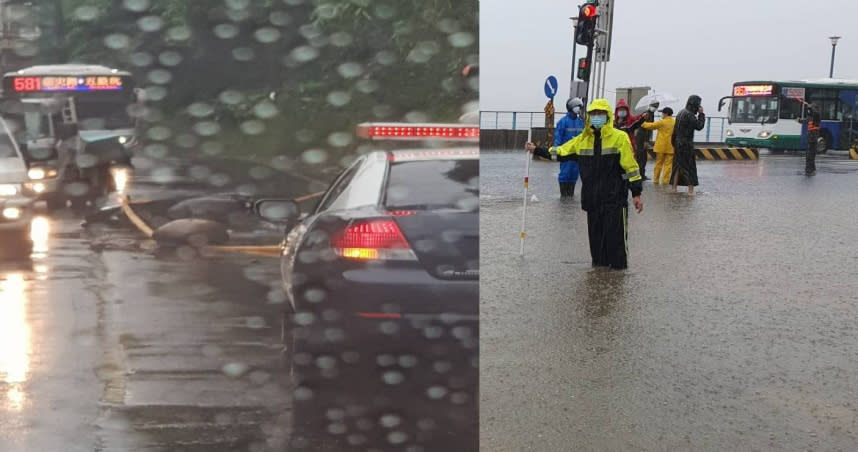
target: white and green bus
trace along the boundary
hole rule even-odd
[[[854,139],[858,139],[858,80],[823,79],[795,81],[746,81],[734,83],[732,95],[720,99],[719,111],[729,99],[728,129],[724,132],[726,145],[756,148],[765,148],[775,151],[807,149],[807,126],[802,120],[806,117],[806,102],[815,105],[821,112],[820,138],[816,144],[819,153],[831,149],[848,150]]]

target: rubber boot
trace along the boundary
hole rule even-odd
[[[565,182],[561,182],[563,183],[559,183],[560,187],[561,198],[571,198],[574,194],[574,184],[569,183]]]

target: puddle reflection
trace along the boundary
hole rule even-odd
[[[48,245],[50,232],[50,220],[44,217],[35,217],[31,223],[31,238],[33,242],[33,258],[44,258],[49,249]]]
[[[31,333],[27,320],[27,310],[28,300],[26,294],[27,284],[22,273],[8,273],[0,277],[0,323],[0,382],[6,383],[5,405],[8,410],[20,410],[23,406],[25,394],[19,385],[27,380],[30,365],[31,345],[30,337]]]

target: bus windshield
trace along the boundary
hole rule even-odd
[[[38,112],[26,112],[23,117],[24,121],[24,129],[21,131],[24,139],[18,141],[24,141],[35,140],[45,138],[49,138],[51,134],[49,122],[49,117],[46,116]]]
[[[768,97],[746,96],[744,97],[733,97],[730,114],[730,119],[732,123],[777,123],[779,102],[777,97]]]
[[[107,99],[98,99],[81,96],[76,99],[76,108],[81,130],[108,130],[130,128],[134,128],[134,122],[128,113],[129,103],[125,100],[119,98]]]

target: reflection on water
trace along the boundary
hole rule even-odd
[[[43,258],[48,251],[48,242],[50,231],[50,223],[48,219],[44,217],[35,217],[31,223],[31,238],[33,242],[33,258]]]
[[[626,276],[624,271],[612,270],[605,268],[595,268],[586,272],[583,287],[583,291],[585,295],[585,311],[589,317],[596,318],[608,316],[624,298],[625,294],[625,280]]]
[[[22,408],[25,396],[20,386],[27,379],[30,363],[31,346],[30,337],[30,328],[27,322],[27,310],[26,283],[22,274],[18,273],[9,273],[0,282],[0,382],[6,383],[5,405],[7,409],[18,410]]]

